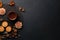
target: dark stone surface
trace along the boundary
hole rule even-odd
[[[56,30],[54,31],[53,32],[54,28],[55,28],[60,25],[58,24],[59,22],[60,17],[58,13],[59,13],[59,4],[58,0],[14,0],[16,3],[16,5],[21,6],[23,6],[24,7],[26,12],[21,14],[23,15],[23,20],[24,21],[23,24],[23,30],[22,28],[21,33],[22,39],[20,40],[48,40],[48,27],[50,31],[49,32],[49,40],[52,40],[52,36],[54,40],[54,37],[53,37],[51,33],[56,32],[58,32]],[[7,4],[9,1],[10,0],[2,0],[4,4]],[[19,40],[21,38],[17,39]],[[54,36],[56,37],[57,35]],[[12,40],[11,38],[10,40]],[[51,30],[52,30],[52,31],[51,32]],[[14,38],[14,40],[15,40],[15,39]],[[56,39],[56,38],[55,38],[55,39]]]

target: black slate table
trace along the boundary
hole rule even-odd
[[[57,30],[53,31],[55,27],[57,29],[57,26],[59,26],[59,18],[60,18],[59,14],[58,13],[59,13],[59,3],[58,0],[56,1],[56,0],[14,0],[16,2],[16,5],[18,5],[18,6],[23,6],[25,8],[25,13],[22,13],[23,16],[23,21],[25,21],[23,22],[23,29],[21,30],[22,39],[21,40],[52,40],[52,37],[53,37],[53,39],[57,39],[52,36],[52,33],[57,32]],[[7,4],[9,2],[9,0],[2,0],[4,2],[4,4]],[[49,31],[49,36],[48,36],[48,31]],[[55,35],[55,37],[58,35]],[[48,39],[48,37],[50,38]],[[48,29],[49,28],[49,30]],[[20,38],[18,40],[19,40]],[[50,30],[50,31],[49,30]],[[12,39],[11,39],[12,40]],[[14,40],[15,40],[15,39]]]

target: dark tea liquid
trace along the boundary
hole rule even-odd
[[[8,15],[9,19],[16,19],[17,18],[17,14],[14,12],[10,12]]]

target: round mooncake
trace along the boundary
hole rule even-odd
[[[9,27],[6,27],[6,32],[11,32],[12,29],[11,26],[7,26]]]
[[[6,13],[6,9],[4,8],[0,8],[0,15],[4,15]]]
[[[8,22],[7,21],[3,21],[2,24],[3,27],[7,27],[8,26]]]
[[[4,27],[2,26],[0,26],[0,32],[3,32],[4,31]]]

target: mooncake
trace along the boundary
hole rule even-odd
[[[6,9],[4,8],[0,8],[0,15],[4,15],[6,13]]]
[[[3,21],[2,24],[3,27],[7,27],[8,26],[8,22],[7,21]]]
[[[6,27],[6,32],[11,32],[12,29],[11,26],[7,26],[9,27]]]
[[[19,21],[15,23],[15,27],[18,29],[22,28],[22,22]]]
[[[0,32],[3,32],[4,31],[4,27],[2,26],[0,26]]]

